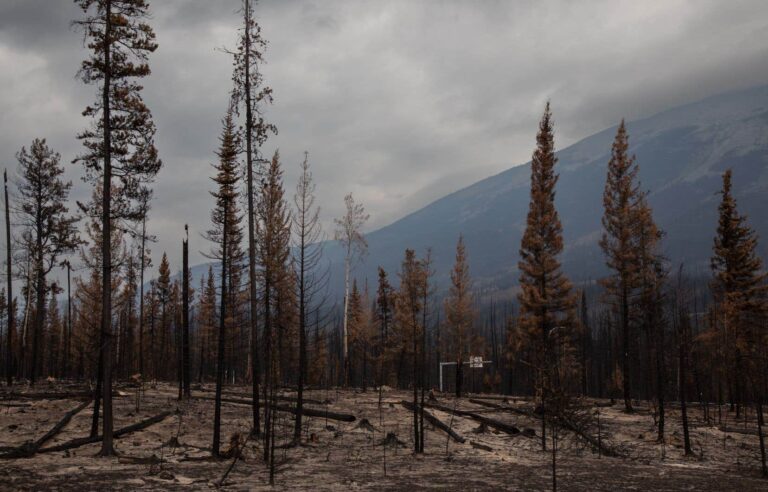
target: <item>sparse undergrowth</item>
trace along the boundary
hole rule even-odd
[[[400,403],[409,393],[395,390],[385,391],[380,411],[377,391],[309,390],[306,397],[316,402],[308,407],[357,417],[351,422],[305,416],[301,446],[292,446],[293,416],[290,412],[278,412],[277,488],[296,490],[345,490],[359,488],[386,490],[449,489],[476,490],[548,490],[550,486],[550,454],[541,451],[536,418],[527,399],[477,396],[456,402],[448,395],[437,395],[439,406],[458,409],[464,415],[452,415],[436,406],[428,408],[431,414],[465,440],[462,444],[428,422],[424,455],[412,455],[410,411]],[[28,458],[4,459],[0,468],[0,490],[137,489],[215,488],[229,468],[224,487],[238,490],[269,489],[266,468],[261,459],[260,439],[248,439],[251,419],[249,404],[224,402],[222,427],[224,460],[210,459],[213,402],[205,398],[207,387],[198,388],[189,402],[177,402],[175,386],[162,384],[145,390],[138,413],[133,388],[124,388],[115,400],[116,430],[170,410],[172,415],[142,430],[127,434],[116,440],[119,458],[96,458],[99,442],[59,452],[38,453]],[[560,440],[558,458],[559,483],[564,490],[613,490],[638,487],[648,490],[722,490],[725,484],[733,490],[764,490],[768,483],[759,477],[759,450],[752,420],[733,422],[729,413],[728,433],[703,421],[699,407],[691,409],[694,458],[683,457],[678,411],[672,408],[668,417],[669,433],[666,444],[656,443],[653,419],[648,405],[640,401],[634,414],[622,413],[620,406],[600,406],[601,441],[624,454],[626,458],[601,457],[583,440],[566,431]],[[1,452],[40,438],[81,401],[76,399],[43,399],[38,388],[36,398],[10,397],[3,392],[0,425]],[[88,435],[92,405],[73,416],[64,428],[43,446],[51,447]],[[489,419],[521,430],[515,434],[488,425]],[[247,387],[227,387],[227,393],[246,393]],[[61,393],[65,390],[53,386],[46,391]],[[483,416],[483,422],[467,415]]]

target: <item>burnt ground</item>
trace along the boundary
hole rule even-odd
[[[353,423],[310,416],[303,431],[304,446],[278,448],[278,465],[275,488],[295,490],[551,490],[551,453],[542,451],[539,437],[528,435],[531,431],[513,435],[480,425],[475,419],[430,408],[431,412],[467,440],[463,444],[448,440],[446,433],[426,423],[425,454],[412,454],[411,413],[399,403],[412,395],[406,391],[386,390],[379,408],[377,391],[311,390],[305,397],[319,401],[307,407],[356,415]],[[209,457],[212,432],[213,402],[211,384],[196,388],[191,401],[179,403],[175,387],[163,384],[145,390],[137,407],[137,388],[126,387],[115,400],[116,430],[168,410],[173,414],[146,429],[123,436],[115,441],[120,457],[96,458],[100,444],[89,444],[72,450],[40,453],[28,458],[0,459],[0,490],[203,489],[215,488],[233,459],[213,460]],[[672,407],[667,418],[668,437],[664,445],[656,443],[653,417],[647,404],[639,401],[636,413],[626,415],[618,405],[600,407],[601,439],[606,446],[623,454],[621,458],[602,457],[572,433],[564,430],[556,458],[559,490],[768,490],[768,480],[760,478],[758,441],[752,415],[744,422],[728,422],[727,433],[704,421],[701,407],[691,408],[693,457],[683,457],[679,411]],[[33,389],[16,387],[14,391],[39,394],[34,399],[2,394],[0,413],[0,452],[41,437],[68,412],[83,401],[76,398],[41,398],[40,392],[76,391],[50,382]],[[539,433],[539,424],[534,415],[525,415],[531,404],[523,399],[486,399],[486,405],[438,394],[437,402]],[[249,438],[223,487],[234,490],[270,489],[260,441]],[[250,406],[223,402],[222,447],[227,451],[230,441],[243,443],[251,426]],[[92,405],[87,406],[42,448],[89,435]],[[287,442],[293,428],[293,415],[280,412],[278,422],[279,443]],[[226,392],[247,394],[247,387],[227,387]],[[382,445],[388,432],[396,436]],[[231,398],[246,398],[242,395],[224,395]],[[360,425],[365,418],[371,425]]]

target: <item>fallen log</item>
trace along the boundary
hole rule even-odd
[[[223,390],[221,394],[238,397],[251,398],[252,393],[227,390]],[[296,402],[298,398],[284,395],[277,395],[277,399],[281,401]],[[321,405],[325,404],[325,402],[318,400],[306,398],[303,398],[303,402],[317,405]],[[213,389],[200,388],[195,390],[196,391],[212,393],[216,391]],[[260,401],[263,401],[263,398],[260,398]]]
[[[61,431],[69,422],[71,418],[89,405],[92,401],[86,401],[69,411],[68,411],[60,421],[44,435],[34,442],[28,442],[0,456],[0,458],[5,459],[27,458],[32,456],[37,453],[40,448],[48,441]]]
[[[491,402],[470,398],[469,402],[490,408],[505,411],[519,415],[526,416],[532,416],[533,412],[508,406],[496,404]]]
[[[622,457],[620,453],[608,447],[597,439],[581,429],[576,425],[568,420],[560,423],[567,429],[575,433],[596,449],[600,449],[603,454],[610,457]],[[534,412],[495,404],[475,399],[470,399],[469,401],[483,406],[496,408],[532,418],[541,419],[541,415]]]
[[[594,449],[598,449],[605,455],[611,457],[623,457],[623,454],[607,446],[596,438],[580,428],[569,420],[561,421],[561,425],[565,428],[575,433],[591,445]]]
[[[495,395],[491,395],[474,393],[472,394],[466,394],[470,398],[475,398],[487,400],[504,401],[519,400],[526,401],[530,401],[530,397],[522,396],[515,396]]]
[[[459,443],[464,443],[465,439],[457,433],[451,428],[440,420],[435,416],[426,410],[424,410],[424,418],[430,423],[436,427],[447,433],[453,440]],[[413,413],[415,407],[413,403],[405,400],[404,399],[400,404]]]
[[[520,429],[512,425],[493,419],[484,416],[470,411],[456,409],[439,404],[433,403],[428,403],[426,406],[440,410],[449,413],[460,416],[471,418],[479,422],[485,423],[486,425],[511,435],[515,435],[520,434]]]
[[[347,422],[354,422],[357,418],[353,415],[333,412],[326,410],[307,408],[309,407],[303,407],[301,415],[322,418],[326,418],[332,420]],[[247,399],[227,398],[222,397],[221,401],[228,403],[252,406],[252,400]],[[274,405],[271,407],[279,411],[296,414],[297,410],[293,407],[282,405]],[[194,398],[215,401],[215,397],[197,396]]]
[[[113,432],[113,438],[119,438],[130,433],[142,430],[152,425],[160,422],[172,414],[172,411],[166,411],[137,423],[124,427]],[[53,446],[39,449],[38,452],[42,453],[62,451],[101,441],[103,438],[102,434],[94,437],[88,437],[75,439]]]
[[[71,399],[79,399],[84,398],[93,399],[94,391],[79,391],[77,392],[48,392],[26,393],[3,393],[0,397],[3,401],[8,400],[12,401],[13,400],[25,399],[32,400],[48,400]],[[116,391],[111,395],[114,397],[123,397],[128,395],[125,393]]]

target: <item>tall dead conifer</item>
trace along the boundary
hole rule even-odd
[[[530,202],[525,231],[521,242],[519,267],[521,292],[517,295],[520,305],[519,324],[524,333],[533,358],[531,364],[536,370],[536,390],[542,416],[542,447],[546,448],[546,422],[556,416],[556,408],[563,385],[559,360],[561,348],[572,335],[575,325],[575,298],[570,282],[562,272],[558,257],[563,250],[562,227],[555,205],[555,188],[558,178],[554,168],[557,161],[554,150],[553,122],[548,102],[537,133],[537,147],[532,157]]]
[[[75,160],[85,164],[87,178],[95,183],[101,183],[103,192],[101,206],[103,238],[110,238],[115,216],[129,214],[135,217],[136,210],[130,210],[129,206],[138,196],[142,184],[152,180],[161,167],[154,144],[155,127],[149,110],[141,98],[141,86],[135,80],[149,75],[148,55],[157,48],[154,32],[146,21],[150,9],[146,0],[74,0],[84,13],[84,18],[74,23],[83,30],[87,45],[92,53],[82,64],[79,74],[85,83],[99,85],[99,96],[94,104],[84,109],[84,116],[94,119],[94,125],[77,136],[84,142],[86,152]],[[112,264],[109,241],[105,239],[102,243],[102,321],[104,374],[103,396],[104,404],[102,456],[115,455],[113,445],[112,388],[112,361],[113,357],[112,310],[110,287]],[[119,178],[120,191],[113,195],[113,177]]]

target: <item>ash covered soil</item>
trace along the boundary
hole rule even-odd
[[[478,394],[458,400],[439,392],[428,411],[464,439],[463,444],[449,438],[445,432],[426,422],[425,453],[412,454],[412,413],[400,403],[413,397],[409,391],[384,389],[380,407],[378,391],[328,390],[305,391],[311,409],[355,415],[353,423],[317,417],[305,417],[301,446],[289,446],[295,421],[291,413],[279,411],[277,423],[278,442],[275,489],[306,490],[551,490],[552,451],[541,451],[540,425],[527,399]],[[147,386],[139,399],[137,387],[121,387],[114,400],[115,430],[170,410],[170,415],[158,423],[116,439],[117,458],[98,458],[99,442],[67,450],[37,453],[29,457],[0,460],[0,490],[215,489],[228,468],[236,462],[222,487],[234,490],[270,489],[260,438],[247,438],[251,425],[251,407],[242,403],[250,390],[244,386],[228,386],[223,397],[238,401],[222,403],[222,450],[241,457],[216,460],[209,458],[214,408],[212,385],[196,386],[191,401],[177,401],[177,389],[170,385]],[[601,456],[591,445],[571,431],[562,430],[557,452],[557,477],[559,490],[767,490],[768,480],[760,478],[759,445],[753,414],[739,421],[723,406],[725,427],[706,422],[701,406],[694,404],[690,410],[693,457],[683,456],[679,408],[668,409],[666,444],[657,443],[652,412],[647,402],[638,402],[635,414],[624,413],[619,403],[610,407],[608,401],[589,400],[595,420],[588,434],[597,439],[596,411],[600,410],[599,442],[622,457]],[[63,398],[61,393],[85,392],[88,388],[46,382],[34,388],[0,388],[0,455],[44,436],[65,414],[85,401],[81,394]],[[42,445],[41,451],[90,434],[92,403],[76,414],[58,434]],[[521,431],[513,435],[480,422],[477,416],[513,426]],[[451,414],[451,409],[474,412],[474,416]],[[290,406],[290,391],[280,405]],[[717,417],[717,410],[709,406],[710,415]]]

